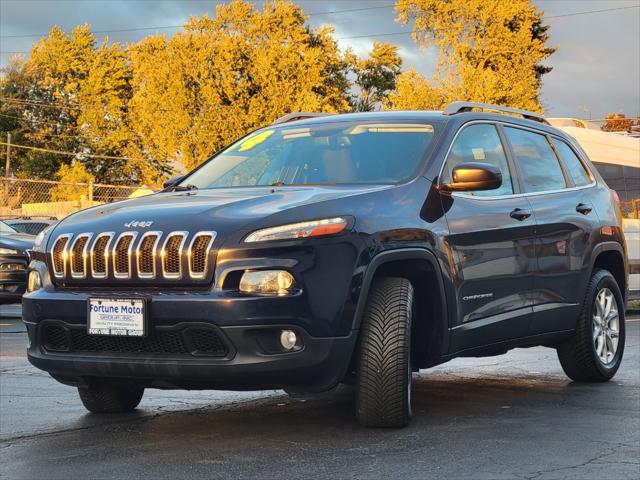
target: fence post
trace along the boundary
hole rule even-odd
[[[92,206],[93,204],[94,184],[92,180],[90,180],[88,186],[88,196],[89,206]]]

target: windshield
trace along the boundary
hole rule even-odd
[[[235,143],[183,180],[179,186],[199,189],[227,187],[332,184],[392,184],[406,180],[413,176],[434,136],[434,124],[399,122],[346,122],[326,123],[309,126],[269,127],[255,132]]]
[[[0,221],[0,234],[11,234],[18,233],[15,229],[2,221]]]

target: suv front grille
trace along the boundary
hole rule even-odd
[[[53,272],[57,279],[63,279],[70,283],[77,279],[98,280],[112,279],[119,280],[148,280],[152,279],[179,280],[185,279],[196,280],[205,280],[212,271],[212,247],[217,233],[210,231],[196,233],[192,235],[185,231],[170,232],[150,231],[138,236],[138,231],[128,231],[117,235],[113,232],[83,233],[77,235],[65,234],[58,236],[55,240],[50,254]]]
[[[76,328],[68,328],[64,325],[53,323],[44,323],[41,328],[41,344],[44,349],[55,353],[64,352],[92,353],[139,354],[190,355],[199,356],[226,357],[229,351],[226,343],[215,328],[203,327],[189,327],[176,331],[154,331],[147,337],[126,337],[89,335],[84,329]]]

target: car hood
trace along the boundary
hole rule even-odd
[[[240,229],[255,221],[292,208],[390,188],[389,185],[365,186],[326,186],[270,187],[214,189],[184,192],[166,192],[94,207],[74,214],[61,222],[55,229],[55,234],[110,231],[117,232],[128,230],[194,231],[213,230],[219,232]],[[125,226],[131,222],[145,222],[145,226],[137,225]]]
[[[28,250],[32,248],[35,236],[24,234],[14,233],[16,234],[5,234],[3,233],[0,237],[0,247],[15,249],[20,251],[24,251]]]

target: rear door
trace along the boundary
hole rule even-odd
[[[589,267],[588,248],[591,231],[597,223],[596,215],[583,187],[592,183],[591,177],[571,147],[559,138],[552,137],[543,132],[506,125],[504,131],[517,166],[522,188],[531,204],[536,221],[536,236],[535,249],[537,260],[537,270],[534,277],[532,304],[534,313],[529,335],[573,328],[581,305],[584,283]]]
[[[442,181],[449,181],[452,169],[459,163],[475,161],[492,164],[500,169],[504,183],[497,190],[457,193],[441,197],[450,233],[446,240],[453,269],[457,310],[452,331],[452,351],[457,351],[526,335],[531,319],[531,294],[536,263],[534,246],[535,234],[535,223],[530,203],[526,197],[519,195],[519,188],[506,154],[499,129],[495,124],[482,122],[467,125],[460,130],[452,144],[441,175]]]

